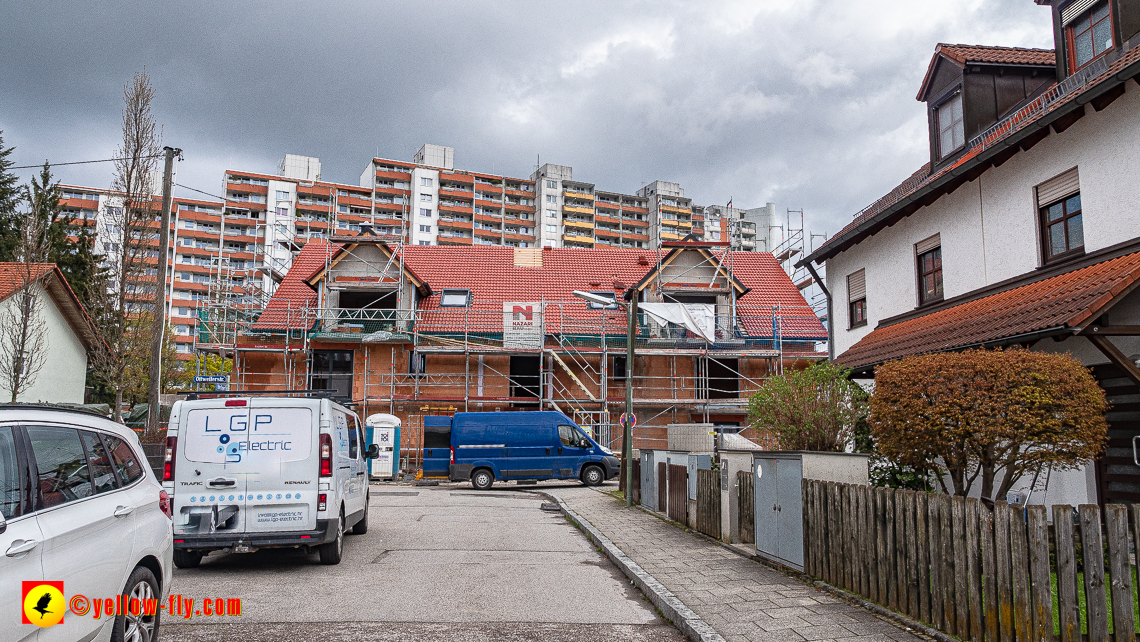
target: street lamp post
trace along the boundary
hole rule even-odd
[[[574,295],[587,301],[607,307],[616,304],[627,311],[627,340],[625,386],[625,411],[623,425],[623,435],[622,458],[625,477],[625,497],[627,506],[632,506],[632,491],[633,477],[632,454],[632,427],[633,419],[632,384],[634,353],[634,345],[636,333],[637,298],[633,296],[630,303],[626,304],[617,299],[601,296],[589,292],[573,291]]]

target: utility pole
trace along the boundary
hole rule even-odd
[[[181,155],[181,150],[164,146],[165,160],[163,177],[156,284],[154,315],[154,330],[152,338],[148,399],[148,410],[147,431],[158,430],[160,418],[161,361],[163,343],[166,326],[166,308],[165,304],[170,220],[171,215],[173,180],[173,164],[175,155]]]
[[[623,429],[623,460],[625,472],[625,496],[627,507],[632,505],[633,463],[632,450],[632,425],[634,418],[632,395],[635,348],[634,347],[637,331],[637,299],[638,291],[634,287],[628,309],[626,373],[625,389],[626,417]]]

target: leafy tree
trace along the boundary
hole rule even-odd
[[[17,207],[23,196],[23,190],[18,184],[18,177],[8,169],[15,164],[9,157],[15,148],[5,148],[3,142],[3,132],[0,130],[0,262],[11,262],[16,260],[17,250],[20,243],[20,236],[21,218],[17,212]]]
[[[946,494],[967,495],[980,476],[982,497],[1002,498],[1023,475],[1048,467],[1059,470],[1076,468],[1102,454],[1107,442],[1106,403],[1104,393],[1088,370],[1071,356],[1016,349],[1012,350],[979,350],[921,355],[890,362],[876,368],[876,389],[871,401],[871,427],[881,453],[904,465],[946,473],[937,477]]]
[[[857,422],[867,414],[867,395],[860,386],[849,379],[849,370],[828,362],[820,362],[802,369],[792,369],[779,376],[769,378],[753,395],[748,405],[748,420],[750,424],[770,427],[781,450],[806,450],[844,452],[851,442]]]

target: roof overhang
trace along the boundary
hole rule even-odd
[[[809,262],[819,264],[859,243],[954,191],[966,183],[973,181],[991,168],[1002,165],[1019,152],[1027,151],[1053,132],[1061,133],[1085,115],[1085,105],[1091,103],[1098,112],[1124,93],[1124,84],[1132,78],[1140,82],[1140,60],[1126,66],[1106,80],[1085,90],[1033,122],[978,151],[968,152],[954,165],[940,172],[939,176],[847,231],[829,240],[817,250],[797,262],[797,268]]]
[[[348,237],[340,242],[340,249],[331,256],[329,262],[305,282],[311,287],[316,288],[319,282],[342,260],[349,256],[353,255],[356,249],[362,246],[372,246],[377,248],[384,254],[386,259],[393,260],[399,263],[399,256],[381,237],[367,236],[359,236],[355,237]],[[431,296],[432,292],[429,284],[417,275],[408,265],[400,263],[404,275],[422,297]]]
[[[730,282],[736,298],[740,297],[751,290],[726,269],[716,254],[712,252],[711,247],[699,242],[689,242],[681,241],[682,245],[672,247],[665,257],[660,260],[659,266],[651,268],[636,284],[627,289],[623,297],[627,300],[631,300],[635,292],[640,292],[647,288],[661,269],[671,264],[683,251],[696,251],[707,261],[716,268],[718,275],[723,276]]]

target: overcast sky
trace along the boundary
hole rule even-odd
[[[803,208],[811,231],[833,234],[856,212],[916,170],[928,157],[924,110],[914,99],[936,42],[1052,47],[1048,9],[1028,0],[732,0],[617,2],[406,1],[402,2],[144,2],[43,0],[6,2],[0,26],[0,130],[18,165],[109,158],[119,142],[123,85],[145,65],[157,93],[155,111],[165,143],[185,150],[177,182],[218,194],[226,168],[273,173],[285,152],[321,157],[324,179],[355,184],[371,156],[408,160],[424,142],[453,146],[458,168],[527,178],[538,160],[573,166],[575,179],[596,183],[600,189],[631,193],[654,179],[679,182],[696,203],[752,207],[773,201],[779,210]],[[107,187],[112,167],[104,164],[58,168],[65,183]]]

